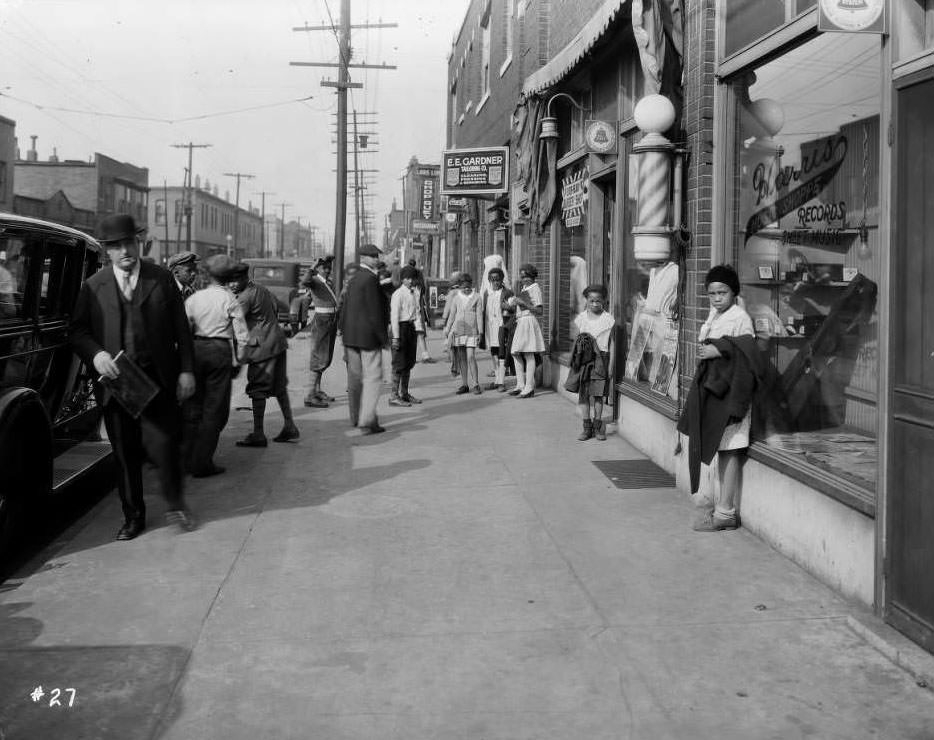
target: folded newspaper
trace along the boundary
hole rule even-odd
[[[159,392],[159,386],[122,350],[113,358],[119,370],[118,378],[112,379],[101,376],[100,381],[113,395],[116,399],[133,418],[138,418],[143,411]]]

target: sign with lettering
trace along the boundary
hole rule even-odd
[[[882,34],[887,33],[887,0],[820,0],[818,4],[818,31],[825,32],[871,33]]]
[[[798,211],[810,201],[818,197],[834,178],[846,158],[848,143],[844,134],[824,138],[822,146],[816,146],[803,159],[800,166],[790,165],[782,166],[777,158],[758,164],[753,172],[752,186],[755,193],[757,209],[748,220],[745,229],[745,241],[758,232],[790,213]]]
[[[588,151],[600,154],[608,154],[616,151],[617,136],[615,123],[599,120],[586,120],[584,130],[584,139],[586,143]]]
[[[432,220],[435,215],[436,177],[424,177],[421,179],[420,198],[420,202],[421,206],[420,211],[422,218],[426,220]]]
[[[589,173],[587,167],[573,168],[561,180],[561,200],[562,220],[566,227],[576,227],[581,225],[585,213],[588,199]]]
[[[442,194],[451,195],[500,194],[507,192],[509,181],[509,147],[496,147],[494,148],[476,148],[444,151],[442,159]]]
[[[440,233],[440,227],[437,222],[420,219],[413,219],[412,224],[412,232],[418,234],[436,234]]]

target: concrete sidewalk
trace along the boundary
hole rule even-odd
[[[204,526],[183,535],[161,524],[162,503],[152,499],[149,529],[135,542],[113,542],[121,518],[113,495],[0,591],[0,738],[344,739],[528,740],[834,738],[934,738],[934,694],[918,680],[934,661],[742,529],[709,535],[690,531],[691,502],[672,488],[620,490],[592,462],[642,458],[625,440],[575,442],[580,427],[572,405],[551,391],[523,401],[494,392],[456,397],[446,363],[416,366],[411,391],[426,402],[408,409],[381,406],[382,435],[359,437],[348,427],[343,363],[336,362],[325,378],[326,389],[339,400],[325,410],[301,408],[307,339],[292,340],[290,379],[302,439],[297,443],[242,450],[232,444],[250,428],[249,413],[234,412],[217,459],[227,474],[189,483],[189,501]],[[873,645],[909,654],[918,676],[899,667]],[[75,688],[74,706],[50,706],[50,691]],[[266,433],[275,434],[281,421],[272,403]],[[46,694],[39,702],[29,696],[40,685]]]

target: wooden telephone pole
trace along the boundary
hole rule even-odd
[[[173,148],[188,148],[188,164],[186,181],[184,187],[184,210],[186,225],[186,250],[191,252],[191,230],[192,202],[191,196],[192,188],[191,184],[193,179],[192,168],[192,160],[193,156],[192,152],[194,148],[208,148],[212,146],[211,144],[196,144],[189,142],[186,144],[172,144]]]
[[[339,292],[342,286],[345,249],[347,206],[347,89],[362,88],[362,83],[351,82],[349,70],[353,68],[374,69],[397,69],[392,65],[350,64],[351,54],[350,33],[352,29],[389,28],[398,27],[396,23],[350,24],[351,14],[350,0],[341,0],[340,25],[336,28],[332,18],[330,25],[293,27],[294,31],[306,32],[315,31],[330,31],[337,36],[339,51],[338,63],[322,62],[290,62],[291,66],[338,67],[338,81],[322,80],[321,86],[335,88],[338,99],[337,122],[337,169],[334,253],[336,268],[333,276],[335,289]]]
[[[240,184],[241,178],[252,179],[255,175],[237,172],[235,173],[224,173],[225,176],[235,177],[237,182],[236,187],[234,222],[233,249],[235,257],[237,252],[239,233],[239,204]]]

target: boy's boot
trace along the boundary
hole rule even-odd
[[[591,439],[593,435],[594,423],[589,419],[583,419],[583,429],[581,433],[576,440],[580,441],[585,441]]]
[[[310,371],[310,389],[304,400],[305,407],[327,408],[329,404],[323,399],[319,395],[320,372],[316,371]]]
[[[604,441],[606,440],[605,426],[605,422],[602,420],[593,420],[593,428],[594,436],[597,440]]]
[[[392,383],[392,389],[388,403],[392,406],[408,406],[411,404],[405,400],[401,392],[402,382],[402,374],[398,372],[393,372]]]
[[[402,373],[401,382],[401,398],[410,404],[422,404],[421,400],[411,395],[409,391],[409,386],[411,370],[407,370]]]

